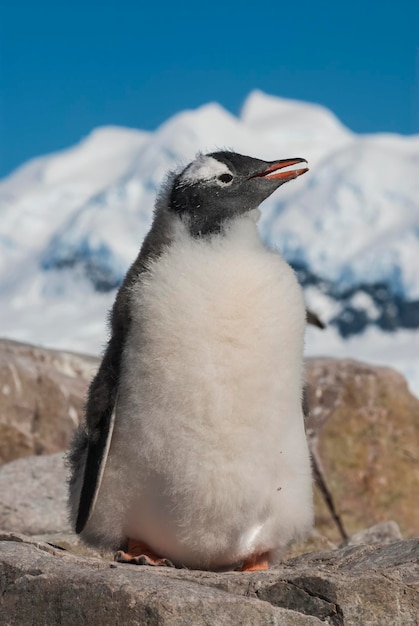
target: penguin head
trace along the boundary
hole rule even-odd
[[[169,209],[178,214],[187,225],[193,236],[202,236],[220,232],[224,225],[233,218],[255,209],[281,185],[307,172],[308,168],[284,170],[299,163],[306,163],[305,159],[299,158],[285,159],[269,162],[227,151],[221,151],[204,155],[200,155],[183,170],[174,180],[169,202]]]

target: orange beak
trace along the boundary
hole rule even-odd
[[[308,167],[297,169],[282,171],[286,168],[293,166],[299,163],[308,163],[304,158],[295,158],[293,159],[285,159],[274,162],[264,171],[250,176],[250,178],[261,177],[268,179],[280,179],[285,182],[294,179],[310,170]]]

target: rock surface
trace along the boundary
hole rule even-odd
[[[66,449],[72,434],[82,415],[87,386],[97,366],[98,360],[87,356],[39,348],[25,344],[3,339],[0,343],[0,464],[30,455],[56,452]]]
[[[340,547],[352,546],[356,545],[377,543],[388,544],[402,539],[400,529],[397,523],[391,520],[392,521],[382,522],[371,527],[355,533],[342,543]]]
[[[388,545],[357,546],[331,551],[314,553],[296,558],[266,572],[242,573],[218,573],[118,564],[107,560],[83,557],[14,535],[2,535],[0,539],[0,573],[1,617],[3,625],[38,626],[76,626],[80,624],[170,626],[218,626],[240,625],[245,626],[312,626],[326,624],[337,626],[380,626],[384,625],[417,626],[419,610],[419,539],[398,541]]]
[[[344,526],[349,534],[389,519],[394,519],[400,526],[403,536],[417,536],[419,532],[419,507],[417,503],[419,488],[419,400],[409,392],[405,379],[394,370],[349,360],[319,359],[308,359],[307,364],[307,398],[309,413],[306,425],[312,451],[320,465]],[[321,498],[316,497],[316,528],[332,540],[340,541],[336,528]]]
[[[64,457],[63,452],[51,455],[30,457],[19,459],[0,467],[0,529],[33,535],[70,532],[67,510],[67,471],[64,464]]]

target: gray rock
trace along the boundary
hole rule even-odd
[[[399,541],[386,545],[357,546],[300,556],[266,572],[242,573],[218,573],[125,565],[102,559],[82,557],[12,534],[0,536],[0,585],[2,624],[26,626],[75,626],[79,624],[173,626],[262,625],[307,626],[325,624],[336,626],[378,626],[387,625],[417,626],[419,610],[419,539]]]
[[[274,606],[256,598],[246,598],[236,593],[228,593],[217,588],[216,577],[209,584],[201,572],[195,572],[190,576],[179,570],[172,572],[132,566],[122,567],[112,562],[83,558],[55,550],[48,545],[25,543],[18,537],[11,537],[12,541],[0,541],[0,593],[2,597],[2,624],[8,625],[55,626],[77,626],[81,624],[122,625],[179,626],[189,624],[196,626],[240,624],[244,626],[272,625],[313,626],[321,624],[318,619]]]
[[[64,465],[64,456],[62,452],[53,455],[28,457],[14,461],[0,467],[0,529],[33,535],[62,532],[70,531],[66,506],[67,498],[67,485],[66,478],[67,472]]]
[[[375,525],[367,529],[362,530],[350,536],[347,540],[342,543],[340,547],[377,543],[390,543],[402,539],[402,535],[398,524],[394,521],[386,521]]]

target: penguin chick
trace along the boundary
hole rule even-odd
[[[286,182],[306,172],[308,168],[288,169],[306,161],[299,158],[269,162],[224,151],[199,156],[180,173],[169,176],[157,201],[152,226],[117,295],[111,314],[111,337],[97,374],[89,389],[85,423],[76,433],[69,456],[71,469],[69,506],[73,525],[86,543],[117,550],[117,561],[217,570],[241,565],[242,570],[265,569],[289,542],[306,534],[312,526],[311,470],[302,414],[303,349],[305,311],[301,289],[292,270],[280,255],[264,247],[256,230],[260,203]]]

